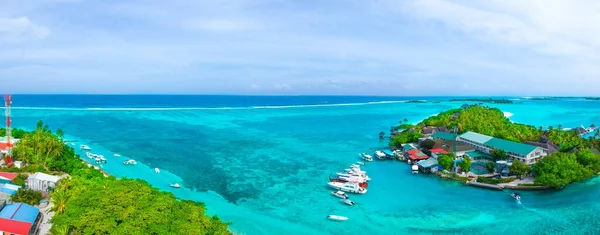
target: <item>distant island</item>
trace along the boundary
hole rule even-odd
[[[514,104],[515,102],[511,101],[513,100],[501,99],[492,99],[494,98],[484,99],[466,98],[464,99],[452,99],[448,101],[451,102],[473,102],[486,103],[505,104]]]
[[[504,116],[502,110],[478,105],[463,105],[462,108],[447,110],[413,125],[405,121],[396,127],[389,144],[399,155],[399,159],[406,160],[411,164],[417,164],[422,171],[434,173],[442,177],[498,189],[507,188],[523,189],[546,188],[561,188],[571,183],[587,179],[600,172],[600,139],[596,138],[583,139],[580,130],[565,131],[560,125],[556,128],[546,128],[514,123]],[[593,124],[584,131],[588,133],[596,128]]]

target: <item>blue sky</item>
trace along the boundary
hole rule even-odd
[[[169,0],[110,0],[96,1],[74,0],[0,0],[0,91],[14,93],[168,93],[235,94],[432,95],[599,95],[600,84],[600,2],[591,0],[498,0],[478,1],[456,0],[288,0],[203,0],[191,1]]]

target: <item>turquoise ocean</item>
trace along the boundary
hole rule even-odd
[[[15,127],[33,129],[40,118],[53,128],[63,128],[68,139],[92,147],[91,152],[105,155],[109,162],[101,166],[103,170],[118,177],[140,178],[163,190],[173,192],[177,197],[206,202],[207,213],[233,223],[229,229],[236,234],[549,234],[600,234],[600,180],[596,178],[569,186],[561,191],[522,192],[522,205],[516,204],[506,192],[484,190],[422,174],[412,176],[408,164],[397,161],[375,161],[362,167],[372,179],[366,195],[350,195],[357,205],[348,207],[331,195],[326,183],[330,174],[340,171],[359,160],[358,154],[385,148],[388,142],[378,140],[379,131],[386,132],[404,118],[416,122],[441,111],[461,106],[464,102],[447,102],[448,97],[308,97],[180,96],[149,96],[15,95],[13,99],[13,122]],[[600,123],[600,102],[581,99],[535,100],[513,97],[520,104],[490,105],[502,109],[513,121],[538,126],[562,126],[568,128]],[[346,216],[350,220],[343,222],[332,222],[325,218],[330,214]],[[439,100],[437,102],[417,103],[404,102],[413,99]],[[122,165],[127,159],[135,159],[139,165]],[[167,185],[177,182],[184,188],[174,189]],[[161,173],[155,173],[154,168],[159,168]]]

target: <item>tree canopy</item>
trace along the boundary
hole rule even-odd
[[[445,154],[438,157],[438,162],[440,166],[442,166],[443,169],[449,170],[451,169],[453,165],[454,159],[453,155],[449,154]]]
[[[583,180],[593,176],[599,168],[598,162],[600,162],[600,155],[593,153],[589,150],[584,150],[577,153],[566,153],[558,152],[545,157],[535,164],[533,168],[536,174],[536,183],[546,185],[558,187],[564,187],[570,183]]]
[[[203,204],[197,202],[177,199],[172,193],[160,191],[142,180],[120,179],[113,177],[106,177],[99,171],[87,166],[80,158],[72,147],[66,145],[62,139],[62,131],[53,132],[40,121],[34,131],[23,134],[13,150],[15,159],[28,163],[27,169],[38,169],[44,171],[61,171],[71,175],[60,181],[55,190],[51,195],[51,199],[54,205],[51,209],[57,213],[52,219],[53,226],[52,231],[59,234],[231,234],[227,229],[228,223],[224,223],[216,216],[210,217],[206,215]],[[40,198],[25,190],[19,190],[15,199],[38,205]]]
[[[517,161],[513,161],[511,166],[509,168],[510,172],[520,177],[529,171],[531,167],[529,166],[523,162],[516,160]]]
[[[458,165],[459,166],[461,167],[463,171],[468,172],[469,172],[471,168],[472,162],[470,158],[465,156],[463,159],[463,161],[459,162]]]

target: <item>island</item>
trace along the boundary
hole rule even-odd
[[[38,204],[48,203],[48,214],[36,218],[30,226],[29,231],[37,233],[49,217],[52,227],[49,233],[56,234],[232,234],[228,229],[228,223],[223,222],[216,216],[206,216],[203,203],[176,198],[172,193],[161,191],[142,180],[122,178],[118,179],[103,172],[84,162],[71,146],[68,146],[63,138],[63,131],[59,129],[54,132],[40,120],[36,129],[30,132],[17,129],[12,130],[12,137],[18,140],[12,149],[14,163],[9,167],[0,167],[0,173],[16,175],[10,184],[21,188],[9,198],[10,205],[28,206],[33,212]],[[43,184],[33,183],[37,176],[44,176]],[[29,184],[25,188],[25,182],[29,178]],[[0,133],[7,133],[4,129]]]
[[[470,184],[500,189],[506,188],[521,189],[539,189],[562,188],[571,183],[581,181],[592,177],[600,172],[600,139],[592,137],[585,139],[578,130],[564,130],[562,126],[545,128],[511,122],[500,109],[477,105],[464,105],[460,108],[448,110],[426,119],[416,124],[410,124],[405,121],[395,128],[389,143],[390,148],[398,155],[398,159],[417,165],[422,172],[431,173]],[[592,131],[596,128],[592,124],[587,131]]]
[[[464,98],[462,99],[450,99],[449,102],[472,102],[485,103],[504,104],[513,104],[516,103],[511,100],[503,99],[499,99],[487,98],[489,99],[481,98]]]

